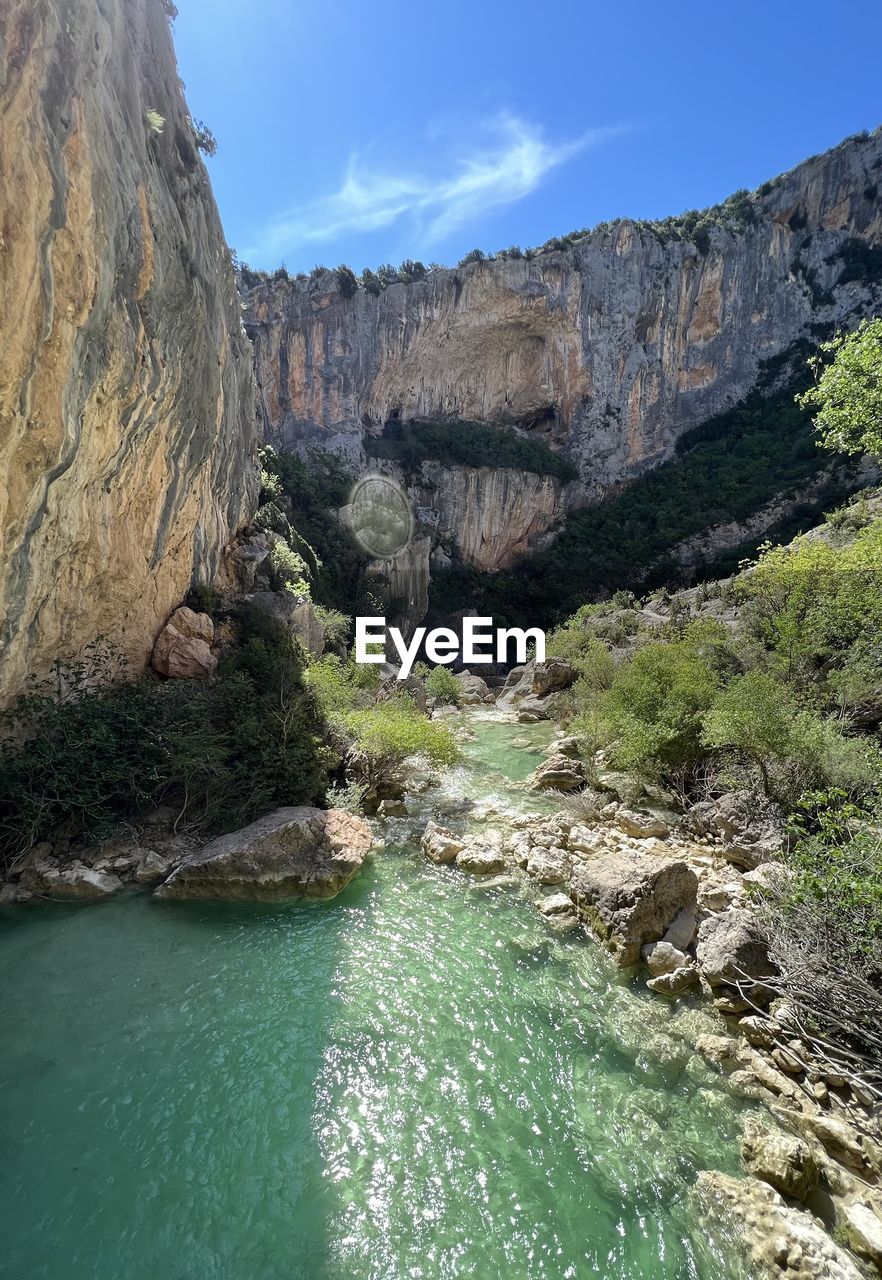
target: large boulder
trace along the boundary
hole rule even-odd
[[[799,1201],[804,1201],[819,1182],[819,1162],[808,1143],[792,1135],[773,1132],[766,1128],[753,1116],[745,1120],[741,1151],[745,1166],[748,1172],[768,1183],[781,1193]]]
[[[456,865],[462,870],[477,875],[494,875],[505,870],[506,864],[504,856],[499,848],[479,845],[469,845],[456,855]]]
[[[453,862],[459,853],[463,851],[465,844],[448,830],[431,820],[425,828],[421,841],[422,850],[431,861],[437,864],[444,864]]]
[[[614,824],[627,834],[640,839],[653,838],[666,838],[670,833],[668,825],[660,818],[650,813],[634,811],[622,807],[617,810],[614,817]]]
[[[624,967],[637,963],[643,946],[661,939],[679,912],[685,908],[694,907],[698,882],[694,871],[683,861],[658,855],[620,849],[575,864],[570,883],[571,893],[582,916],[607,944],[618,964]]]
[[[544,662],[535,664],[533,671],[531,691],[534,696],[543,697],[551,693],[570,687],[574,682],[576,674],[569,662],[559,657],[550,657]]]
[[[196,612],[183,605],[172,614],[155,643],[151,660],[154,670],[168,678],[211,678],[217,666],[217,658],[210,652],[214,633],[214,623],[209,615]]]
[[[569,792],[582,789],[587,781],[583,765],[570,757],[559,754],[555,754],[538,766],[529,777],[526,784],[529,789],[539,791]]]
[[[329,898],[340,892],[356,875],[372,842],[371,826],[363,819],[336,809],[326,811],[306,806],[279,808],[240,830],[221,836],[184,860],[176,871],[155,891],[157,897],[274,901],[299,898]]]
[[[98,900],[108,898],[123,889],[123,881],[115,874],[96,870],[79,862],[75,862],[67,866],[51,866],[44,869],[40,880],[33,888],[33,892],[41,896],[64,900]]]
[[[493,702],[494,698],[487,684],[482,677],[474,674],[466,669],[456,674],[456,679],[460,687],[460,699],[463,705],[476,705]]]
[[[745,789],[692,805],[686,816],[686,824],[697,836],[717,838],[721,842],[723,855],[733,864],[750,870],[779,856],[787,837],[783,812],[774,802],[758,793]]]
[[[771,1185],[754,1177],[740,1179],[714,1171],[704,1171],[698,1175],[696,1190],[710,1230],[715,1237],[718,1248],[740,1247],[747,1250],[751,1265],[750,1274],[760,1280],[776,1277],[789,1280],[861,1280],[861,1272],[846,1250],[832,1240],[819,1220],[805,1210],[787,1204]]]
[[[519,701],[517,715],[518,721],[522,723],[532,723],[550,718],[546,699],[533,696],[526,696]]]
[[[699,927],[696,948],[696,959],[705,979],[713,987],[750,982],[772,976],[775,970],[769,955],[767,938],[757,922],[751,915],[736,909],[732,909],[707,917]]]

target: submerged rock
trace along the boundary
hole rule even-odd
[[[788,1205],[773,1187],[754,1177],[738,1179],[713,1170],[699,1173],[696,1188],[699,1200],[715,1229],[723,1234],[724,1239],[717,1238],[718,1244],[745,1248],[752,1264],[754,1280],[780,1279],[793,1280],[861,1280],[861,1273],[849,1254],[829,1237],[820,1222],[809,1212]]]
[[[306,806],[279,808],[240,830],[220,837],[183,861],[179,868],[156,890],[156,897],[273,901],[297,898],[329,898],[340,892],[356,875],[373,840],[370,825],[363,819],[336,809],[326,811]]]
[[[617,850],[577,864],[572,873],[571,890],[580,913],[609,947],[619,965],[627,966],[637,963],[644,944],[660,940],[679,912],[695,904],[697,880],[694,872],[685,862],[652,854]]]

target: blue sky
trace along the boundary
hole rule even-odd
[[[659,217],[712,203],[740,187],[751,187],[850,134],[882,123],[882,4],[877,0],[814,0],[606,4],[573,0],[542,6],[515,0],[258,0],[180,0],[175,39],[190,109],[216,132],[220,151],[208,162],[229,243],[255,267],[297,270],[346,262],[356,270],[410,257],[450,264],[475,246],[490,251],[513,244],[535,245],[556,234],[618,216]]]

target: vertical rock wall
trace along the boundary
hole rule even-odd
[[[0,697],[7,697],[57,657],[75,657],[96,634],[109,637],[137,666],[143,663],[165,618],[193,581],[212,578],[224,544],[253,508],[257,487],[255,406],[251,356],[218,213],[192,132],[161,0],[2,0],[0,15]]]

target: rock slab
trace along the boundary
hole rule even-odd
[[[333,898],[356,876],[373,840],[370,825],[363,819],[336,809],[326,811],[306,806],[279,808],[240,830],[221,836],[190,857],[156,890],[155,896],[166,899],[202,899],[275,901],[300,898]]]

